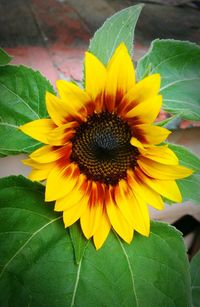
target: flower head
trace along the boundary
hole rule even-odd
[[[133,63],[125,45],[121,43],[114,53],[106,67],[92,54],[87,51],[85,59],[85,89],[81,89],[73,83],[62,81],[57,82],[59,97],[47,92],[46,97],[46,106],[50,118],[35,120],[20,127],[23,132],[46,145],[34,151],[24,163],[33,168],[29,176],[33,180],[46,180],[46,188],[45,197],[46,201],[55,201],[55,211],[63,211],[63,219],[66,228],[80,219],[81,227],[86,238],[93,238],[96,249],[100,248],[106,239],[111,227],[129,244],[132,240],[134,230],[145,236],[149,235],[150,221],[148,207],[150,205],[159,210],[164,207],[161,195],[175,202],[181,202],[181,195],[175,180],[191,175],[192,171],[180,165],[176,155],[165,145],[156,146],[164,141],[171,132],[167,129],[152,125],[160,110],[162,102],[162,97],[159,93],[160,85],[160,74],[152,74],[136,84]]]

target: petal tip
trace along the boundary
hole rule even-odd
[[[191,174],[195,173],[195,171],[191,169],[187,168],[187,177],[193,175]]]
[[[26,134],[26,131],[25,133],[26,129],[26,125],[28,124],[23,124],[25,125],[20,125],[17,129]]]
[[[31,132],[31,123],[33,122],[29,122],[25,124],[18,127],[18,130],[22,132],[30,137],[32,137],[33,139]]]
[[[55,198],[51,195],[49,194],[47,188],[45,191],[45,202],[50,202],[55,200]]]
[[[83,232],[85,237],[88,241],[92,236],[92,234],[90,233]],[[81,230],[83,231],[83,229]]]
[[[143,149],[144,148],[142,144],[139,140],[136,139],[138,138],[132,137],[130,141],[131,145],[135,147],[137,147],[141,149]]]
[[[47,91],[46,91],[45,95],[45,99],[46,103],[50,102],[54,97],[56,98],[58,97],[53,94]]]
[[[97,251],[101,248],[104,243],[105,242],[98,242],[98,241],[94,239],[94,238],[93,236],[93,240],[95,247],[96,251]]]
[[[128,50],[126,45],[123,40],[122,43],[121,41],[117,48],[117,49],[121,50],[120,49],[125,51],[128,52]]]
[[[99,60],[92,52],[88,51],[86,51],[85,54],[85,62],[95,59],[94,60],[98,59],[96,60],[100,61]]]
[[[181,195],[177,197],[176,202],[181,204],[183,200],[182,195]]]
[[[60,80],[56,80],[56,87],[58,88],[63,82],[63,80],[59,79]]]

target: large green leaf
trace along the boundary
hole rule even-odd
[[[195,307],[199,307],[200,299],[200,250],[193,258],[191,262],[190,270],[191,272],[191,280],[192,294],[192,298],[193,306]]]
[[[177,180],[177,183],[181,191],[182,196],[184,201],[191,200],[196,204],[200,204],[200,188],[199,190],[200,184],[200,159],[195,155],[187,149],[181,146],[172,144],[169,144],[169,146],[176,154],[179,159],[181,165],[183,165],[193,170],[194,174],[189,177],[185,178],[186,179]]]
[[[1,47],[0,50],[0,66],[4,66],[8,64],[12,59],[12,57],[8,55],[5,51],[5,49],[4,51]]]
[[[193,43],[171,40],[157,40],[153,42],[149,51],[139,62],[137,68],[137,73],[138,79],[142,79],[147,74],[160,73],[162,82],[161,85],[161,93],[164,99],[164,109],[174,114],[180,114],[181,117],[192,120],[200,120],[200,48]]]
[[[16,154],[23,152],[28,153],[34,150],[34,149],[39,143],[35,141],[18,130],[19,126],[27,122],[37,119],[47,117],[45,102],[45,92],[48,91],[53,92],[53,89],[49,82],[38,72],[32,70],[32,69],[22,66],[9,66],[0,67],[0,140],[1,138],[0,151],[1,156]]]
[[[189,267],[183,241],[180,234],[175,228],[164,223],[153,222],[151,226],[151,237],[146,238],[136,234],[132,244],[128,245],[122,242],[114,233],[110,234],[106,242],[100,250],[96,251],[91,240],[87,245],[81,261],[76,265],[74,255],[74,251],[69,233],[64,229],[60,216],[53,211],[52,204],[44,204],[44,187],[36,183],[31,182],[23,177],[9,177],[0,180],[0,244],[1,248],[0,262],[1,266],[0,281],[1,294],[0,299],[0,306],[22,307],[26,306],[37,307],[64,307],[69,306],[86,307],[95,306],[99,307],[106,306],[125,307],[129,306],[142,307],[168,306],[185,307],[190,306],[191,301]]]
[[[143,5],[139,4],[134,6],[126,8],[107,19],[100,29],[96,32],[94,36],[90,42],[89,51],[91,52],[100,59],[102,63],[107,64],[115,49],[121,42],[125,43],[128,49],[130,54],[132,54],[133,43],[134,35],[134,30]]]

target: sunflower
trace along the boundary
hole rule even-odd
[[[57,81],[58,97],[48,92],[46,94],[46,106],[50,118],[34,120],[20,127],[21,131],[46,145],[33,152],[23,163],[33,168],[28,178],[39,181],[46,180],[45,201],[56,201],[54,210],[63,212],[64,227],[68,227],[80,219],[81,228],[86,238],[93,238],[96,249],[100,248],[106,239],[112,227],[127,244],[132,241],[134,230],[145,236],[149,236],[150,228],[150,219],[148,209],[148,204],[160,211],[164,206],[161,195],[175,202],[182,202],[181,194],[175,180],[186,177],[192,174],[192,170],[179,165],[178,157],[165,145],[160,145],[169,135],[170,131],[162,127],[152,125],[160,110],[162,102],[162,97],[159,93],[160,85],[160,74],[153,74],[136,83],[134,67],[132,61],[125,44],[121,42],[106,67],[91,53],[86,51],[85,62],[85,89],[80,88],[74,83],[61,80]]]

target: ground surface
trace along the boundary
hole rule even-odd
[[[57,78],[67,78],[81,79],[82,71],[81,63],[83,59],[84,53],[88,46],[90,38],[98,27],[104,22],[106,18],[123,8],[138,3],[138,1],[126,0],[37,0],[1,0],[0,5],[0,45],[14,56],[13,63],[23,63],[41,71],[45,75],[54,83]],[[135,49],[134,60],[138,60],[147,50],[151,41],[156,38],[169,38],[189,40],[200,44],[200,6],[194,4],[195,1],[182,0],[166,1],[143,1],[145,5],[138,23],[136,30]],[[181,3],[185,3],[185,5],[179,6],[174,6]]]

